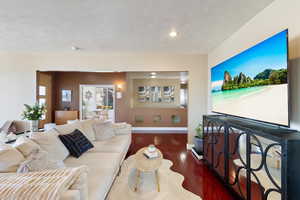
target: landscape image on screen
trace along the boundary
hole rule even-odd
[[[287,29],[268,39],[232,58],[216,66],[211,69],[212,109],[215,112],[227,114],[287,126],[289,125],[288,116],[288,96],[287,47]]]

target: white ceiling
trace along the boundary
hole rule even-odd
[[[71,46],[77,46],[86,51],[121,52],[200,53],[206,53],[227,38],[245,23],[274,0],[149,0],[6,0],[2,0],[0,8],[0,51],[71,51]],[[172,29],[177,30],[179,35],[176,39],[171,39],[168,35]]]

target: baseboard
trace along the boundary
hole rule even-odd
[[[133,133],[172,133],[176,134],[183,133],[187,133],[188,131],[187,127],[133,127],[132,130]]]
[[[203,157],[202,153],[200,154],[197,152],[196,152],[195,148],[192,148],[191,150],[194,156],[199,160],[201,160]]]
[[[192,149],[194,146],[194,144],[189,144],[189,142],[186,146],[187,150],[192,150]]]

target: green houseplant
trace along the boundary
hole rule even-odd
[[[195,149],[198,153],[202,153],[203,151],[203,131],[202,124],[200,124],[195,128],[196,134],[194,140]]]
[[[32,106],[28,105],[29,104],[24,104],[25,108],[22,114],[23,119],[31,121],[30,122],[30,131],[33,132],[37,132],[38,130],[39,124],[39,120],[41,120],[45,114],[46,112],[46,106],[44,105],[40,105],[37,103]]]

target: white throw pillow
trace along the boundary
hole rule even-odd
[[[61,141],[58,136],[60,134],[53,129],[50,130],[45,132],[34,133],[31,137],[31,139],[41,147],[41,149],[49,153],[49,157],[54,160],[62,160],[66,159],[69,155],[69,151],[68,150]]]
[[[19,173],[23,173],[39,171],[46,170],[57,169],[64,168],[65,166],[62,160],[52,160],[50,157],[48,152],[38,149],[34,151],[30,154],[30,155],[25,161],[20,164],[20,166],[17,171]]]
[[[16,172],[19,166],[25,159],[21,152],[20,152],[15,148],[12,147],[12,146],[4,144],[3,144],[1,145],[0,146],[0,173],[3,173]]]
[[[97,123],[97,120],[86,120],[78,122],[80,123],[83,129],[83,132],[82,132],[90,141],[94,141],[96,140],[94,128],[93,126]]]
[[[115,135],[112,124],[111,122],[104,122],[100,123],[96,123],[94,126],[95,133],[96,139],[96,141],[100,141],[109,139],[115,136]]]
[[[26,157],[30,155],[34,150],[40,149],[40,146],[34,142],[30,139],[24,136],[20,136],[22,137],[18,137],[18,138],[14,144],[12,145],[17,149]]]

